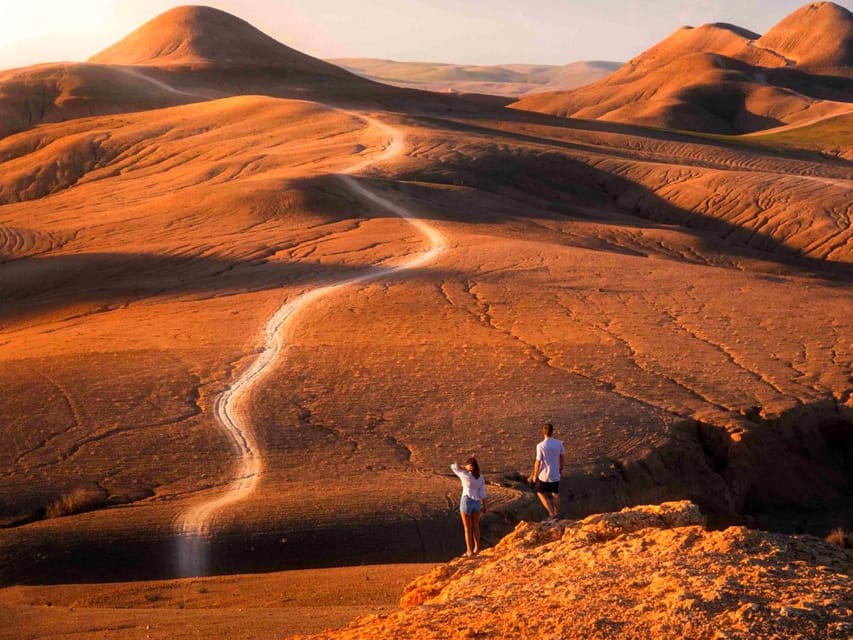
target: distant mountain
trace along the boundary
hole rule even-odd
[[[363,77],[395,86],[434,91],[469,93],[483,93],[508,96],[520,96],[543,91],[567,90],[594,82],[608,75],[620,67],[622,63],[606,61],[584,61],[561,65],[538,65],[512,64],[487,66],[421,62],[401,62],[390,60],[363,58],[342,58],[329,61]]]
[[[720,133],[745,133],[841,113],[853,107],[853,13],[830,2],[808,4],[784,19],[763,36],[733,25],[721,23],[705,25],[697,28],[683,27],[606,78],[591,85],[567,92],[556,92],[524,97],[512,107],[570,117],[607,120],[662,127]]]

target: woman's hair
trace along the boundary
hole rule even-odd
[[[475,479],[480,477],[480,470],[479,465],[475,457],[472,456],[467,460],[466,465],[471,465],[472,469],[471,472]]]

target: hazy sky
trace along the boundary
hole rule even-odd
[[[477,64],[518,63],[563,63],[588,59],[628,60],[684,24],[728,22],[762,33],[806,0],[211,0],[208,4],[237,15],[289,46],[318,57],[368,57]],[[82,61],[170,7],[188,3],[171,0],[0,0],[0,69],[49,61]],[[851,10],[851,0],[841,0],[836,2]]]

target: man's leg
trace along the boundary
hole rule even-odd
[[[539,497],[540,501],[548,513],[548,517],[554,517],[552,502],[548,494],[537,492],[537,496]]]
[[[552,517],[559,518],[560,504],[559,495],[558,493],[554,493],[550,495],[552,506]]]

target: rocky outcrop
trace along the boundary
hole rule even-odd
[[[402,598],[402,611],[386,616],[370,616],[356,621],[347,629],[322,633],[319,638],[765,638],[849,638],[853,632],[853,553],[810,536],[787,536],[734,527],[721,531],[707,531],[699,508],[687,501],[637,507],[554,524],[521,522],[502,542],[473,559],[460,559],[441,566],[409,585]]]
[[[561,486],[566,499],[563,509],[566,515],[580,517],[596,511],[614,510],[630,505],[688,499],[698,504],[716,528],[732,524],[747,524],[785,532],[799,531],[825,535],[832,527],[846,524],[853,515],[853,410],[849,404],[827,401],[797,407],[777,413],[757,407],[746,410],[739,415],[707,415],[704,420],[685,420],[669,425],[667,442],[634,459],[602,459],[564,477]]]

